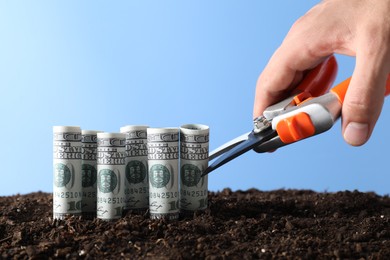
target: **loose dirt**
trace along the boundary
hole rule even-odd
[[[198,259],[262,259],[279,258],[288,259],[339,258],[390,259],[390,198],[372,193],[351,192],[321,193],[305,190],[280,190],[265,192],[254,190],[232,192],[229,188],[222,191],[209,193],[209,208],[205,211],[182,217],[177,221],[150,220],[147,212],[139,214],[128,212],[122,219],[112,222],[106,222],[98,219],[86,220],[79,217],[70,217],[61,221],[52,219],[52,194],[39,192],[0,198],[0,258],[9,259],[48,259],[52,258],[105,259]]]

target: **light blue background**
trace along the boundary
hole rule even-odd
[[[39,191],[52,192],[52,125],[79,125],[84,129],[116,131],[125,124],[147,124],[154,127],[177,126],[187,123],[200,123],[209,125],[211,130],[210,150],[251,129],[254,92],[257,77],[294,22],[318,1],[124,1],[12,1],[0,1],[0,62],[1,116],[0,139],[1,177],[0,196]],[[260,154],[249,152],[210,174],[209,189],[215,191],[228,187],[234,190],[254,187],[265,191],[282,188],[309,189],[320,191],[358,190],[389,194],[390,186],[389,157],[390,102],[387,101],[371,140],[364,147],[354,148],[344,143],[340,131],[340,123],[324,134],[280,149],[274,153]],[[339,73],[336,83],[348,77],[353,72],[354,58],[339,57]]]

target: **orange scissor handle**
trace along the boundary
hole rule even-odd
[[[338,68],[337,62],[334,56],[332,55],[312,70],[308,72],[308,73],[296,89],[299,90],[296,92],[302,92],[309,93],[311,97],[317,97],[322,95],[328,92],[334,81],[335,80]]]
[[[277,131],[281,141],[285,144],[292,143],[306,138],[312,136],[317,132],[316,127],[311,118],[310,115],[305,112],[300,112],[289,117],[283,119],[278,122],[276,126]],[[342,105],[344,100],[346,92],[348,88],[351,79],[350,77],[336,86],[331,91],[335,96],[335,100],[337,103],[337,99]],[[390,74],[387,79],[385,96],[390,95]]]
[[[345,95],[347,91],[348,87],[350,83],[351,77],[350,77],[339,84],[330,90],[338,97],[338,98],[341,103],[345,102],[344,101]],[[390,93],[390,75],[389,73],[386,84],[386,89],[385,96],[389,95]]]
[[[276,129],[280,138],[283,143],[287,144],[295,142],[306,138],[315,135],[315,127],[309,115],[305,112],[301,112],[293,116],[280,121],[276,126]]]

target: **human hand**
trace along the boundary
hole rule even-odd
[[[254,119],[262,114],[265,108],[287,96],[303,78],[306,71],[313,68],[334,53],[356,56],[356,64],[348,90],[345,97],[342,109],[342,131],[345,141],[354,146],[364,145],[370,137],[382,109],[386,87],[386,82],[390,69],[390,0],[324,0],[295,22],[281,45],[276,51],[259,77],[256,88],[253,115]]]

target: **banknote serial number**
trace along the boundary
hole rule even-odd
[[[131,194],[144,194],[148,193],[148,188],[146,187],[142,187],[138,188],[133,188],[125,189],[125,193],[126,195]]]
[[[96,198],[97,194],[98,193],[93,191],[91,192],[83,192],[83,198]]]
[[[108,198],[102,197],[98,197],[97,199],[97,203],[106,204],[122,204],[126,202],[126,199],[123,197],[116,197]]]
[[[203,190],[197,190],[192,191],[184,190],[183,189],[180,191],[180,195],[184,197],[203,197],[208,195],[208,191],[207,189]]]
[[[82,196],[82,192],[54,192],[54,197],[57,198],[64,198],[68,199],[81,198]]]
[[[150,192],[149,195],[150,198],[154,198],[154,199],[158,198],[163,199],[178,198],[179,192]]]

